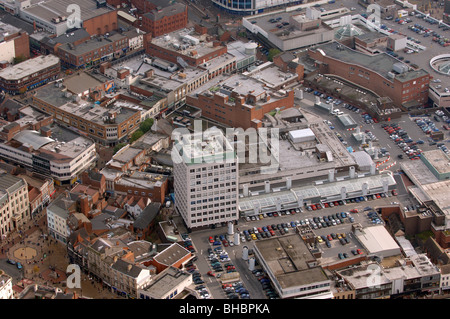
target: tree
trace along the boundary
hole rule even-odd
[[[268,56],[268,60],[272,62],[273,61],[273,57],[280,53],[281,52],[280,50],[276,48],[273,48],[269,50]]]
[[[19,55],[21,56],[15,57],[13,59],[13,64],[17,64],[22,62],[26,60],[27,58],[23,55]]]
[[[149,119],[144,120],[140,125],[139,129],[144,133],[148,132],[151,128],[152,127],[154,122],[153,118],[149,118]]]
[[[114,150],[114,154],[116,153],[122,148],[128,144],[126,143],[119,143],[119,144],[115,146],[113,152]]]
[[[139,130],[138,130],[134,132],[131,137],[130,142],[131,143],[132,143],[141,137],[144,133],[143,131]]]

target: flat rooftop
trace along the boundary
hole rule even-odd
[[[399,63],[404,63],[386,53],[381,53],[373,55],[369,55],[359,52],[337,42],[335,41],[328,43],[319,45],[310,50],[322,50],[326,56],[346,63],[358,65],[371,70],[379,74],[388,79],[389,79],[388,74],[393,71],[393,65]],[[418,77],[423,76],[429,73],[422,69],[414,70],[409,71],[400,75],[396,75],[396,79],[403,81],[408,81]]]
[[[284,72],[278,67],[272,63],[268,62],[256,67],[254,70],[244,73],[248,76],[253,78],[261,82],[270,88],[280,87],[281,85],[298,77],[298,75],[294,73],[288,72]]]
[[[140,108],[139,105],[130,101],[126,100],[117,99],[106,107],[81,99],[77,102],[72,96],[66,96],[65,92],[59,88],[51,84],[42,87],[37,90],[34,97],[45,102],[66,112],[92,122],[99,124],[105,124],[104,118],[108,116],[110,111],[116,111],[117,115],[115,119],[115,124],[121,123],[133,116],[136,112],[140,112]]]
[[[291,235],[263,240],[255,242],[255,246],[262,258],[265,265],[267,265],[268,271],[272,273],[277,280],[282,289],[288,289],[299,286],[303,286],[330,280],[321,267],[310,268],[307,263],[315,260],[308,248],[298,234]]]
[[[368,266],[371,265],[364,265],[354,268],[348,268],[341,271],[337,271],[337,274],[350,284],[352,288],[356,290],[365,288],[371,285],[369,279],[374,273],[374,268]],[[377,284],[382,285],[387,284],[391,282],[386,276],[382,270],[377,277]],[[376,265],[378,268],[378,264],[373,264]]]
[[[156,21],[160,20],[165,17],[168,17],[182,13],[187,10],[187,6],[184,4],[175,2],[174,4],[160,9],[156,9],[143,15],[152,21]]]
[[[19,32],[21,29],[18,28],[14,26],[0,21],[0,41],[1,43],[4,39],[6,37]]]
[[[448,196],[450,189],[450,180],[440,181],[441,182],[431,183],[426,185],[422,185],[422,189],[430,199],[434,201],[446,216],[450,216],[450,196]]]
[[[56,18],[64,16],[68,18],[69,14],[67,11],[68,6],[74,3],[72,0],[50,0],[46,1],[44,0],[30,6],[29,8],[23,9],[24,12],[37,17],[48,22],[51,22],[52,18]],[[77,0],[76,3],[80,9],[81,20],[85,21],[97,16],[110,12],[114,10],[107,6],[101,7],[97,7],[96,1],[88,0]],[[59,23],[67,23],[67,21],[63,21]]]
[[[443,174],[450,173],[450,158],[441,150],[439,149],[435,149],[437,150],[432,150],[423,152],[422,155],[437,171],[439,174]]]
[[[81,94],[87,91],[91,88],[95,88],[103,83],[88,73],[84,72],[80,72],[64,79],[64,85],[67,89],[69,91],[74,94]]]
[[[125,35],[120,34],[116,32],[112,32],[108,37],[103,36],[99,36],[95,38],[90,39],[76,45],[74,45],[71,43],[65,43],[58,47],[58,50],[68,52],[76,56],[83,55],[99,48],[109,46],[116,41],[127,39]],[[106,52],[103,54],[106,55]],[[113,53],[112,51],[109,53]]]
[[[189,279],[192,275],[179,269],[173,267],[169,267],[155,277],[148,287],[143,289],[148,293],[155,299],[160,299],[167,295],[171,291],[172,291],[174,287],[178,286]]]
[[[159,47],[172,51],[176,52],[182,55],[190,56],[196,58],[202,57],[219,49],[221,46],[214,47],[213,42],[209,42],[206,40],[208,36],[207,34],[201,35],[196,34],[193,29],[189,29],[185,28],[180,30],[174,31],[163,36],[156,37],[152,39],[151,43]],[[184,41],[184,36],[188,36],[197,39],[198,44],[193,44],[192,42],[188,42]],[[188,45],[183,49],[181,46],[184,44]],[[176,45],[180,45],[179,49],[174,48]]]
[[[177,154],[177,160],[180,160],[187,164],[195,164],[199,163],[221,161],[219,162],[228,161],[234,161],[236,157],[234,149],[228,140],[219,129],[213,127],[204,132],[182,135],[182,138],[178,138],[176,143],[174,143],[174,153]],[[207,141],[203,140],[207,138]]]
[[[258,15],[254,17],[245,17],[250,21],[257,21],[254,24],[261,28],[263,31],[271,33],[283,40],[287,40],[306,36],[315,34],[318,35],[325,32],[334,30],[327,25],[319,21],[319,27],[315,29],[309,30],[301,30],[292,24],[292,20],[299,22],[303,22],[308,20],[304,12],[290,11],[288,12],[279,12],[270,14],[266,14]],[[269,20],[274,18],[281,18],[280,20],[274,23],[269,22]],[[276,26],[284,23],[290,23],[287,25],[283,25],[283,27],[279,28]]]
[[[18,80],[31,75],[41,70],[58,65],[59,65],[60,61],[58,57],[50,54],[51,55],[42,55],[25,61],[20,63],[13,66],[10,66],[0,71],[0,78],[7,80]]]

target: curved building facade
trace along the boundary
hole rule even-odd
[[[284,0],[211,0],[215,5],[229,13],[241,15],[252,15],[262,13],[265,9],[272,8],[280,7],[289,5],[289,6],[293,5],[302,4],[303,0],[296,1]]]

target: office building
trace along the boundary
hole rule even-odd
[[[238,159],[230,143],[219,130],[209,130],[215,137],[213,141],[201,141],[202,133],[196,133],[190,138],[187,134],[175,142],[173,155],[174,159],[174,190],[176,199],[175,206],[176,210],[182,217],[186,225],[190,229],[209,227],[216,224],[235,221],[239,218],[238,213]]]

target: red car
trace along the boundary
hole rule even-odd
[[[358,254],[363,254],[363,252],[359,249],[356,250]]]
[[[326,203],[324,204],[325,208],[328,208],[330,206],[328,205],[330,204]]]
[[[209,242],[212,243],[214,242],[214,240],[212,236],[209,237]]]
[[[315,205],[311,205],[312,210],[316,210],[317,209]]]
[[[392,195],[397,196],[397,193],[395,189],[393,190],[392,191]]]
[[[212,277],[215,277],[215,275],[212,271],[208,271],[207,274],[208,275]]]
[[[332,241],[332,239],[333,239],[331,235],[329,235],[331,234],[327,235],[327,239],[330,241]]]

